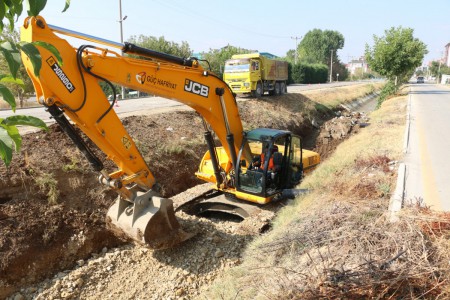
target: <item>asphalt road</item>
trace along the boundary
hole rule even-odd
[[[450,141],[450,89],[446,87],[433,84],[413,84],[410,93],[410,128],[409,141],[405,158],[406,169],[405,196],[405,201],[422,201],[433,210],[439,210],[450,211],[450,161],[449,157]]]
[[[162,112],[170,108],[177,107],[181,109],[188,109],[185,105],[175,101],[160,97],[147,97],[145,98],[129,99],[117,102],[119,103],[113,108],[120,117],[130,115],[143,114],[145,111],[145,114]],[[334,83],[316,84],[307,85],[305,84],[296,84],[288,86],[288,93],[297,93],[308,90],[312,90],[332,88],[349,85],[364,84],[367,82],[332,82]],[[43,107],[37,107],[35,108],[17,109],[16,114],[33,116],[41,119],[50,125],[53,121]],[[5,118],[14,114],[11,110],[8,109],[4,110],[0,110],[0,118]],[[237,100],[245,100],[245,97],[241,98]]]

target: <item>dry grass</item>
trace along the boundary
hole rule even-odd
[[[438,216],[432,221],[423,218],[421,210],[413,209],[405,211],[400,222],[394,224],[389,222],[385,216],[385,206],[380,202],[369,201],[352,203],[334,201],[315,205],[312,210],[300,212],[297,216],[297,222],[291,222],[288,227],[272,233],[264,243],[259,243],[249,249],[246,259],[252,262],[245,273],[240,275],[239,282],[246,282],[245,289],[238,285],[240,290],[240,299],[315,299],[319,298],[340,299],[372,298],[376,299],[395,298],[419,298],[434,299],[439,296],[450,296],[442,293],[450,275],[449,269],[450,247],[437,246],[450,236],[450,230],[439,230],[441,236],[426,233],[433,223],[448,226],[450,220]]]
[[[390,162],[400,159],[405,118],[406,97],[386,100],[380,110],[372,113],[370,126],[340,145],[334,154],[303,182],[303,187],[310,188],[310,193],[296,200],[294,204],[283,209],[274,222],[273,230],[255,240],[247,250],[241,266],[232,270],[206,294],[206,298],[223,299],[435,299],[447,299],[450,295],[450,214],[434,214],[423,208],[411,207],[402,211],[399,223],[389,223],[387,215],[388,200],[396,178],[395,170],[391,167]]]
[[[306,91],[302,92],[303,95],[307,97],[313,101],[330,109],[334,109],[340,105],[354,101],[381,89],[385,83],[382,82],[380,83],[375,83],[347,86],[339,87],[331,89],[326,89]]]

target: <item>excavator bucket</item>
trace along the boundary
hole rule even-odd
[[[152,196],[151,192],[139,192],[133,204],[119,197],[107,212],[107,224],[110,229],[119,234],[124,234],[141,244],[146,245],[153,249],[165,249],[170,248],[194,236],[194,234],[186,233],[180,226],[175,216],[172,200],[155,196]]]

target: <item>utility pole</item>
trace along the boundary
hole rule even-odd
[[[126,16],[122,17],[122,9],[121,0],[119,0],[119,21],[118,21],[120,25],[120,41],[122,45],[123,43],[123,27],[122,25],[123,21],[128,17]],[[125,99],[125,89],[122,85],[121,92],[121,98],[124,99]],[[122,51],[122,57],[124,53]]]
[[[297,64],[298,54],[298,40],[303,38],[301,37],[300,37],[294,36],[296,37],[291,37],[291,39],[295,39],[296,43],[295,52],[295,64]]]
[[[333,51],[332,49],[330,50],[331,54],[330,59],[331,57],[330,64],[330,83],[332,83],[332,77],[333,61]]]

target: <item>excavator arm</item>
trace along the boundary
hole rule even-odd
[[[215,176],[212,181],[226,189],[227,181],[222,179],[229,176],[237,162],[237,154],[243,142],[244,133],[235,98],[226,83],[208,71],[203,69],[196,59],[183,59],[145,49],[129,44],[122,45],[48,25],[42,17],[27,17],[21,31],[21,40],[28,42],[40,41],[53,45],[58,51],[62,59],[61,65],[54,54],[43,47],[37,46],[43,61],[39,76],[34,75],[35,67],[26,55],[22,54],[23,62],[33,82],[38,101],[46,107],[56,120],[90,161],[95,170],[101,172],[100,182],[117,191],[119,198],[108,213],[112,223],[140,242],[151,244],[155,248],[164,248],[172,246],[175,234],[180,236],[179,241],[187,238],[180,228],[175,218],[170,200],[157,197],[155,179],[136,146],[113,109],[114,103],[109,103],[99,84],[101,81],[117,83],[123,86],[178,101],[195,109],[204,119],[215,133],[220,141],[227,156],[226,163],[219,165],[213,146],[209,146],[211,162],[214,166]],[[100,161],[89,149],[68,120],[66,116],[82,131],[117,165],[118,169],[108,175]],[[61,33],[117,48],[122,52],[142,56],[146,58],[124,57],[116,51],[98,46],[87,45],[75,48],[54,32]],[[251,161],[251,150],[247,145],[242,156],[248,165]],[[152,244],[151,240],[159,240]]]

